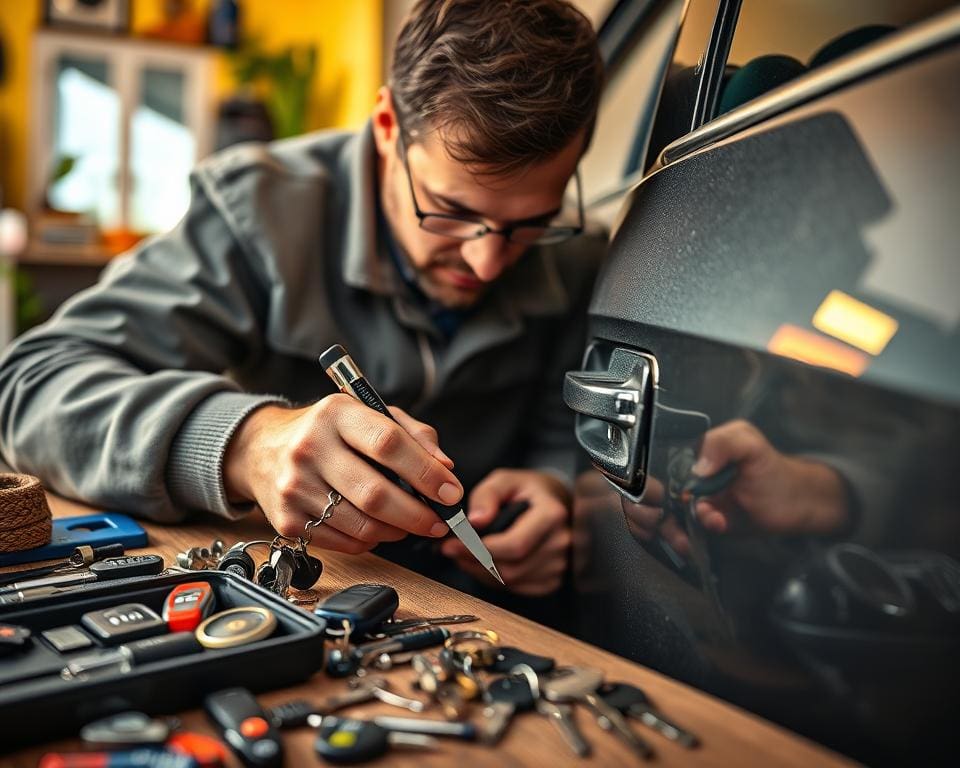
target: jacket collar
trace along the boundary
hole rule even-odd
[[[350,186],[345,219],[347,226],[343,262],[343,278],[346,285],[379,294],[401,297],[407,292],[383,242],[378,241],[379,233],[377,212],[380,204],[378,191],[377,158],[371,124],[369,120],[350,143],[346,151]],[[496,298],[495,304],[515,322],[518,314],[534,316],[561,314],[569,308],[569,298],[549,248],[536,248],[525,254],[517,265],[501,278],[491,292],[490,299]]]

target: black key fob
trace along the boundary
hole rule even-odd
[[[369,761],[386,753],[389,747],[389,732],[372,722],[348,718],[341,718],[333,716],[325,716],[319,728],[314,746],[317,754],[330,764],[351,764]]]
[[[515,647],[505,646],[499,648],[493,662],[489,668],[492,671],[507,674],[518,664],[527,664],[538,674],[544,674],[550,672],[555,666],[555,660],[551,658],[529,653]]]
[[[124,643],[129,641],[162,633],[167,629],[166,624],[158,614],[144,604],[129,603],[102,610],[87,612],[81,616],[81,624],[96,637],[110,645]]]
[[[349,621],[353,628],[352,635],[364,635],[370,633],[393,616],[399,605],[399,598],[396,590],[389,586],[377,584],[356,584],[332,595],[314,609],[314,614],[327,620],[329,629],[335,631],[340,629],[344,620]]]
[[[248,580],[252,580],[256,571],[256,566],[252,556],[247,553],[243,548],[243,542],[228,550],[218,562],[218,570],[229,572]]]
[[[323,563],[319,558],[302,552],[297,552],[294,559],[294,570],[291,582],[291,586],[298,590],[307,590],[312,588],[320,578],[323,570]]]
[[[506,531],[514,524],[521,514],[527,511],[529,504],[526,500],[515,500],[501,505],[495,517],[489,526],[482,530],[482,535],[485,536]]]
[[[96,575],[98,581],[158,574],[163,570],[164,563],[162,557],[158,555],[148,554],[105,559],[101,561],[90,564],[87,570]]]
[[[204,707],[209,717],[220,729],[223,739],[233,750],[243,764],[249,768],[280,768],[283,763],[283,749],[279,732],[273,726],[269,717],[249,691],[239,687],[219,691],[205,698]]]

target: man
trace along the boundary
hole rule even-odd
[[[344,499],[311,535],[318,545],[352,553],[417,534],[393,554],[426,569],[432,553],[414,542],[446,535],[447,527],[430,509],[386,479],[369,461],[390,468],[431,499],[450,505],[464,499],[471,521],[482,531],[505,501],[526,500],[530,507],[509,530],[484,539],[509,589],[538,596],[557,589],[566,565],[569,541],[567,484],[573,454],[571,424],[560,399],[563,370],[576,366],[582,345],[582,321],[599,249],[556,244],[582,228],[582,203],[574,225],[558,223],[567,189],[592,132],[602,75],[596,41],[587,19],[563,0],[420,0],[399,33],[389,86],[379,91],[370,123],[360,134],[321,133],[274,145],[241,147],[210,158],[194,172],[192,206],[174,232],[151,240],[110,266],[97,286],[69,301],[49,323],[23,336],[7,353],[0,372],[3,459],[19,470],[39,474],[51,490],[170,523],[197,509],[235,518],[259,506],[279,533],[294,537],[321,514],[331,489]],[[397,424],[333,389],[316,359],[332,343],[343,343],[387,401],[396,405]],[[471,575],[488,576],[452,539],[440,551]]]

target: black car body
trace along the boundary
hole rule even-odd
[[[960,710],[960,330],[960,9],[927,7],[906,25],[865,23],[829,40],[794,72],[775,56],[735,61],[736,35],[759,3],[693,1],[686,6],[678,42],[665,59],[655,115],[632,158],[637,183],[626,197],[591,306],[590,337],[582,371],[568,373],[564,399],[577,413],[577,436],[589,459],[578,481],[575,509],[575,580],[584,637],[872,764],[955,763],[952,738]],[[698,481],[694,466],[707,440],[729,438],[745,452]],[[708,527],[696,509],[700,499],[722,509],[728,525],[723,533]],[[679,61],[686,27],[698,24],[702,48],[690,61]],[[825,478],[842,513],[820,516],[821,490],[814,478]]]

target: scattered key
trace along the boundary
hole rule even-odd
[[[522,675],[515,675],[496,679],[487,686],[485,697],[487,704],[483,711],[485,721],[481,736],[485,743],[493,745],[501,740],[516,712],[532,710],[536,704],[527,679]]]
[[[628,683],[605,683],[597,690],[605,702],[622,713],[634,717],[666,738],[688,748],[696,748],[700,743],[698,737],[667,719],[657,710],[643,690]]]
[[[351,764],[369,761],[381,756],[394,746],[403,746],[421,748],[436,748],[436,740],[428,736],[393,732],[370,721],[336,717],[327,715],[321,720],[314,746],[316,753],[327,762],[333,764]]]
[[[609,725],[613,733],[635,752],[647,760],[652,757],[653,752],[649,745],[632,730],[621,713],[602,699],[597,692],[603,681],[603,673],[598,670],[576,667],[567,667],[557,670],[552,676],[541,679],[541,689],[544,697],[556,703],[582,703],[592,711],[602,726]]]
[[[534,705],[537,712],[554,724],[569,747],[578,757],[587,757],[591,752],[591,746],[582,734],[576,724],[573,713],[573,707],[567,704],[560,704],[552,702],[542,697],[539,682],[539,677],[531,667],[521,664],[514,667],[513,672],[521,675],[527,680],[529,689],[534,699]]]
[[[507,674],[518,664],[525,664],[532,668],[537,674],[545,674],[553,670],[555,666],[555,660],[552,658],[529,653],[515,647],[505,646],[499,649],[492,665],[489,667],[490,671]]]

